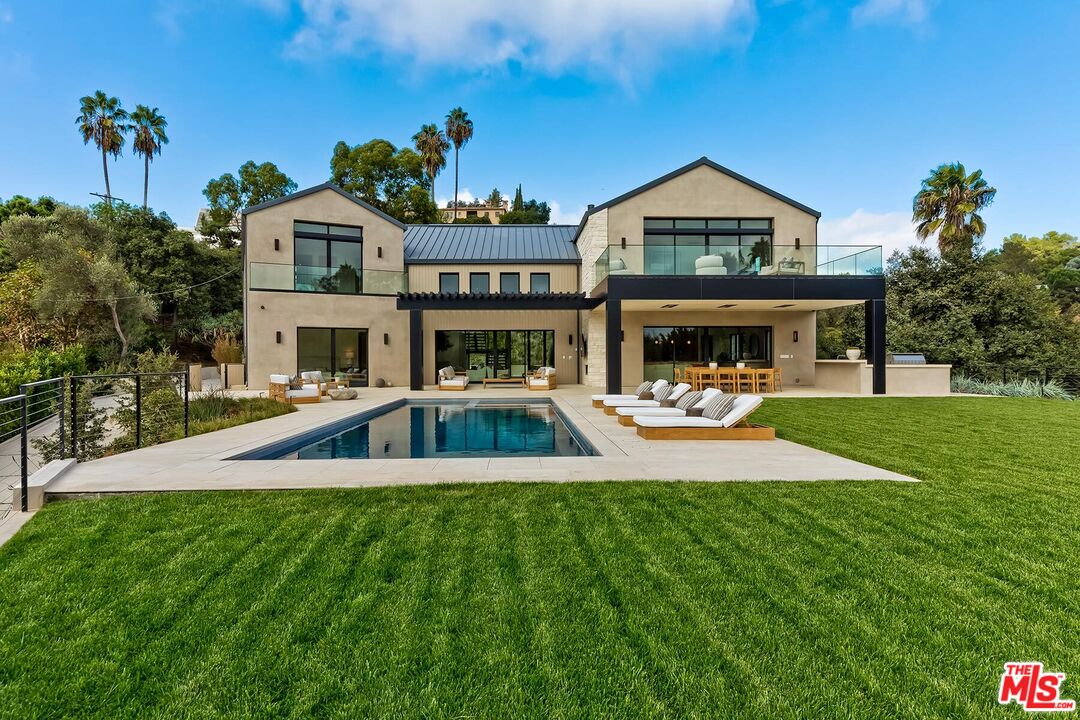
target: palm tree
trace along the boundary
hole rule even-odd
[[[466,112],[460,106],[451,110],[446,117],[446,135],[453,144],[455,151],[455,180],[454,203],[454,219],[457,219],[458,189],[458,160],[459,150],[473,137],[473,123]]]
[[[106,198],[110,205],[112,200],[107,163],[107,156],[111,154],[115,158],[120,156],[124,141],[124,135],[130,128],[127,123],[128,113],[122,109],[118,98],[108,96],[98,89],[93,96],[85,96],[80,99],[80,114],[75,121],[83,137],[84,144],[88,144],[92,141],[101,150],[106,193]]]
[[[431,180],[431,195],[433,202],[435,198],[435,192],[434,185],[435,177],[446,164],[446,152],[451,145],[441,130],[434,124],[425,124],[412,138],[416,150],[421,157],[424,166]]]
[[[137,105],[136,110],[131,114],[132,128],[134,130],[133,147],[134,152],[144,158],[144,197],[143,210],[147,209],[149,165],[154,155],[160,154],[163,145],[168,144],[169,140],[165,132],[167,125],[166,119],[160,115],[157,108],[150,108],[144,105]]]
[[[932,171],[929,177],[923,180],[922,187],[913,200],[913,221],[917,223],[916,234],[922,242],[936,233],[938,248],[942,255],[963,251],[970,253],[975,241],[986,233],[986,224],[978,212],[991,204],[997,192],[983,179],[981,169],[969,174],[962,163],[943,164]]]

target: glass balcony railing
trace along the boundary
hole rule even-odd
[[[829,245],[777,245],[761,243],[747,246],[659,245],[609,245],[594,264],[597,285],[612,275],[646,276],[651,275],[682,276],[879,276],[883,274],[882,250],[880,246]]]
[[[252,290],[269,290],[322,293],[368,295],[391,295],[408,291],[408,272],[377,270],[358,270],[346,265],[336,268],[332,268],[253,262],[249,266],[248,287]]]

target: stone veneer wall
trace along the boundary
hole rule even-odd
[[[581,257],[581,290],[590,294],[596,284],[595,262],[608,246],[608,210],[604,209],[590,216],[577,241],[578,250]]]

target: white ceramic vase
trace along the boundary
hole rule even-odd
[[[857,348],[848,348],[846,351],[846,355],[849,360],[854,361],[859,359],[861,355],[861,350]]]

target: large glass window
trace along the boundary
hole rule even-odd
[[[555,366],[555,338],[553,330],[481,330],[477,331],[441,330],[435,332],[435,368],[451,366],[458,372],[467,374],[471,381],[480,381],[486,378],[518,378],[543,366]]]
[[[520,277],[519,273],[500,273],[500,293],[516,293],[520,292]]]
[[[314,371],[321,371],[326,379],[339,375],[351,386],[368,386],[368,346],[366,329],[336,328],[297,328],[297,372]]]
[[[473,272],[469,274],[470,292],[475,293],[490,293],[490,274],[485,272]]]
[[[645,218],[644,223],[644,273],[658,275],[753,275],[772,263],[772,219],[711,218],[705,219],[681,218]],[[701,260],[708,256],[719,259]]]
[[[719,366],[733,366],[738,362],[743,362],[749,367],[770,367],[772,362],[771,327],[719,327],[678,326],[674,327],[644,327],[643,346],[643,361],[644,379],[653,380],[662,378],[672,381],[675,368],[685,369],[690,366],[717,362]]]
[[[439,293],[455,293],[459,292],[459,273],[439,273]]]
[[[546,293],[550,292],[550,273],[530,273],[530,293]]]
[[[357,294],[362,292],[362,228],[322,224],[294,221],[294,289],[301,291]]]

